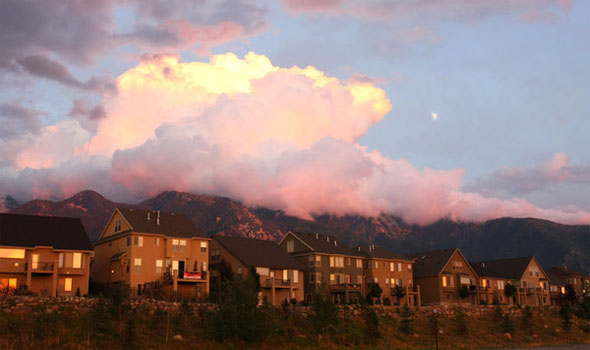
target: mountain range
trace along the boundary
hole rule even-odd
[[[457,247],[472,261],[535,255],[545,268],[564,265],[585,273],[590,273],[590,225],[565,225],[545,220],[532,218],[501,218],[479,223],[456,222],[444,219],[427,226],[409,225],[397,216],[383,214],[377,217],[318,215],[311,221],[288,215],[281,211],[264,208],[250,208],[228,198],[169,191],[164,192],[155,197],[136,204],[116,203],[93,191],[83,191],[65,200],[59,201],[35,200],[16,207],[17,203],[11,197],[3,211],[16,213],[76,217],[82,220],[91,241],[96,240],[116,206],[165,211],[186,214],[208,236],[216,234],[278,240],[289,230],[330,234],[351,245],[373,243],[396,252],[403,253]]]

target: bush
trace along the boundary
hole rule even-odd
[[[389,298],[384,298],[383,301],[383,305],[387,306],[391,306],[391,299]]]
[[[572,320],[571,321],[572,308],[569,302],[564,302],[561,307],[559,312],[560,316],[562,319],[563,327],[565,330],[569,330],[571,328],[571,324]]]
[[[458,334],[462,335],[466,334],[468,330],[467,328],[467,324],[465,312],[461,306],[457,306],[454,310],[455,310],[455,314],[454,321],[456,325]]]
[[[379,318],[374,309],[370,307],[364,307],[362,311],[361,316],[365,324],[365,336],[366,342],[370,344],[374,344],[381,336],[379,328]]]
[[[509,314],[505,314],[502,319],[501,327],[503,331],[503,332],[512,334],[514,332],[515,328],[514,324]]]
[[[496,322],[500,322],[502,319],[503,314],[501,306],[498,304],[497,303],[494,309],[493,316],[493,317]]]
[[[409,306],[406,303],[400,313],[402,319],[400,322],[400,331],[401,331],[405,334],[410,334],[413,330],[413,318],[412,320],[413,313]]]
[[[469,295],[469,289],[467,285],[462,285],[460,289],[459,290],[459,295],[461,298],[462,299],[466,299]]]
[[[481,300],[480,303],[480,305],[484,306],[488,305],[488,302],[485,300]]]
[[[308,315],[313,329],[320,339],[323,334],[326,333],[329,328],[337,326],[338,322],[338,309],[326,291],[322,291],[322,292],[315,294],[312,305],[312,314]]]
[[[533,315],[531,307],[527,305],[524,309],[523,313],[522,322],[524,327],[529,327],[531,324],[531,322]]]

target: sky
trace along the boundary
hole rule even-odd
[[[590,224],[590,117],[589,112],[590,2],[570,0],[395,0],[169,1],[147,0],[57,0],[47,3],[24,0],[7,0],[0,2],[0,197],[10,195],[22,202],[36,198],[59,200],[86,189],[96,190],[110,199],[133,203],[169,190],[230,197],[252,207],[262,206],[310,219],[316,214],[353,215],[395,214],[410,223],[427,224],[443,218],[479,222],[499,217],[538,217],[569,224]]]

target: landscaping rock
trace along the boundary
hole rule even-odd
[[[504,335],[505,338],[509,340],[513,339],[512,338],[512,335],[510,333],[506,332]]]
[[[173,340],[178,341],[182,341],[183,339],[183,337],[179,334],[173,336]]]

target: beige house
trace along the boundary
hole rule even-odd
[[[274,241],[220,236],[212,236],[210,253],[211,271],[214,281],[219,265],[224,261],[229,263],[234,274],[241,275],[248,274],[251,268],[255,268],[256,272],[260,277],[261,293],[260,298],[266,298],[271,305],[279,305],[284,301],[294,299],[300,302],[304,297],[304,266],[284,251]]]
[[[358,246],[354,249],[365,257],[364,264],[365,284],[364,289],[368,291],[373,283],[378,284],[382,290],[382,299],[390,299],[392,305],[421,305],[419,286],[414,284],[413,279],[413,268],[414,260],[392,252],[383,248],[373,245],[367,246]]]
[[[169,293],[187,298],[206,298],[209,292],[209,276],[208,272],[209,252],[209,238],[204,237],[192,221],[186,216],[181,214],[123,208],[117,208],[107,223],[98,241],[94,243],[95,257],[91,273],[93,281],[103,285],[123,282],[131,286],[132,290],[137,294],[148,293]]]
[[[471,263],[481,279],[478,290],[484,300],[492,301],[496,296],[500,302],[504,302],[510,304],[515,304],[537,306],[551,304],[549,281],[549,277],[533,255],[528,257],[522,257],[502,259]],[[509,299],[504,297],[504,287],[509,283],[516,287],[516,295]],[[484,285],[488,287],[486,290]]]
[[[363,288],[364,282],[364,256],[332,236],[309,233],[294,232],[290,231],[279,241],[279,246],[297,260],[306,266],[304,282],[305,300],[310,301],[316,292],[327,291],[335,302],[347,302],[358,300],[365,292]]]
[[[52,296],[60,296],[83,295],[88,293],[90,259],[94,251],[80,220],[76,218],[53,217],[16,214],[0,214],[0,293],[10,293],[18,289],[26,289],[41,295]]]
[[[414,284],[420,287],[421,302],[428,305],[455,304],[466,304],[479,305],[477,290],[478,275],[458,248],[415,253],[407,255],[407,258],[414,259],[413,273]],[[463,298],[460,293],[463,288],[467,288],[468,294]]]

